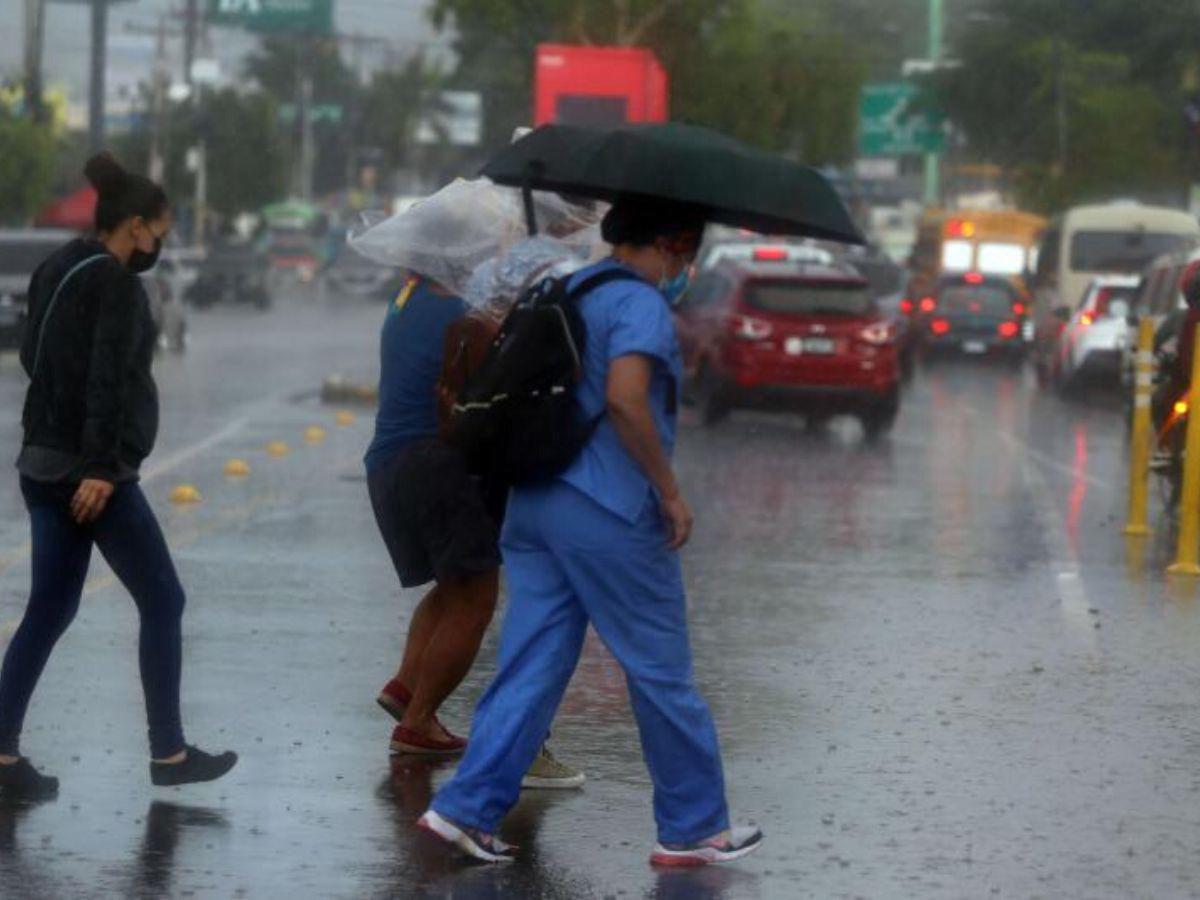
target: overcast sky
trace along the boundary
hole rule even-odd
[[[335,0],[335,22],[340,33],[368,35],[386,39],[391,46],[364,50],[362,61],[367,66],[383,62],[387,50],[398,56],[408,55],[417,47],[434,41],[445,43],[433,31],[424,14],[429,0]],[[155,29],[161,16],[183,7],[183,0],[132,0],[113,5],[110,11],[108,83],[110,103],[118,107],[121,96],[146,77],[155,59],[155,37],[133,33],[129,28]],[[45,59],[46,85],[65,87],[73,103],[83,104],[86,98],[89,49],[89,6],[82,2],[48,2]],[[0,79],[19,75],[23,62],[24,0],[0,0]],[[221,59],[225,71],[233,78],[238,74],[241,59],[254,45],[254,39],[231,29],[211,29],[214,55]],[[181,73],[181,41],[168,40],[167,52],[171,73]],[[172,28],[178,31],[179,19],[171,18]]]

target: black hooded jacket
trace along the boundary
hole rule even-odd
[[[23,460],[30,451],[52,451],[52,455],[74,457],[74,463],[63,479],[98,478],[115,482],[135,477],[139,466],[154,446],[158,424],[158,397],[151,370],[157,334],[147,298],[139,277],[125,269],[98,241],[78,239],[56,252],[35,271],[30,284],[28,322],[20,357],[30,380],[23,411],[24,443]],[[64,276],[83,260],[102,254],[106,257],[80,268],[63,287],[47,319],[47,309]]]

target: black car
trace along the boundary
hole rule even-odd
[[[1028,295],[1008,278],[984,276],[975,272],[962,275],[944,276],[939,280],[935,293],[920,300],[915,312],[923,346],[926,352],[956,352],[968,355],[988,355],[1003,356],[1016,363],[1024,359],[1026,348],[1024,333],[1028,309]]]
[[[12,349],[20,346],[25,326],[27,307],[27,292],[31,276],[43,260],[76,236],[73,232],[53,229],[15,229],[0,231],[0,349]]]
[[[204,308],[220,302],[247,303],[263,310],[271,306],[271,294],[268,287],[267,260],[252,242],[223,237],[215,242],[199,267],[195,280],[185,289],[185,299],[195,307]]]
[[[394,298],[403,284],[403,276],[395,268],[379,264],[363,256],[348,245],[343,245],[332,263],[325,271],[326,286],[332,294],[339,297],[352,297],[388,302]]]

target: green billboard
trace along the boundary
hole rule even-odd
[[[279,32],[329,34],[333,29],[333,0],[208,0],[208,18],[213,24],[242,27],[254,31],[273,33]]]
[[[920,105],[920,87],[910,82],[888,82],[864,85],[860,100],[859,125],[859,155],[863,157],[883,157],[912,155],[941,152],[944,144],[944,119]]]

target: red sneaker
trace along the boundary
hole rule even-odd
[[[435,756],[448,756],[461,754],[467,746],[467,739],[451,734],[448,741],[421,734],[404,726],[396,725],[391,736],[390,746],[391,752]]]
[[[412,692],[397,680],[392,678],[383,688],[377,698],[377,703],[381,707],[398,722],[402,720],[408,705],[412,699]]]

